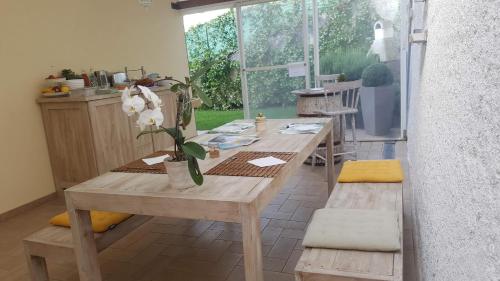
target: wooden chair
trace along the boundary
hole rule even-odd
[[[399,213],[399,220],[401,244],[401,250],[397,252],[376,252],[341,250],[317,248],[305,248],[295,268],[295,281],[367,281],[372,280],[403,281],[403,212],[402,183],[338,183],[330,196],[325,208],[361,209],[392,210]]]
[[[32,234],[23,240],[25,253],[30,271],[32,281],[49,281],[48,271],[46,264],[46,258],[62,260],[69,260],[74,259],[74,253],[71,229],[57,226],[49,226]],[[149,216],[135,215],[118,225],[114,228],[103,233],[95,233],[97,250],[99,252],[105,249],[117,241],[124,237],[133,230],[137,228],[154,217]]]
[[[349,114],[351,117],[351,123],[352,137],[353,141],[351,146],[351,150],[346,151],[346,147],[350,147],[344,144],[344,150],[339,152],[334,153],[334,156],[350,154],[354,154],[354,159],[357,159],[357,149],[358,143],[356,135],[356,121],[355,116],[358,111],[359,100],[361,84],[361,80],[357,80],[355,81],[343,82],[324,85],[324,93],[326,102],[324,107],[328,107],[329,102],[328,101],[329,98],[338,99],[339,106],[332,108],[326,108],[323,110],[316,112],[323,116],[336,117],[340,117],[341,125],[341,135],[344,136],[343,142],[345,142],[346,118]]]

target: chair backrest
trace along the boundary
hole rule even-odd
[[[319,87],[324,87],[324,85],[334,83],[336,83],[337,79],[340,74],[331,74],[329,75],[317,75],[316,78],[316,85]]]
[[[359,102],[360,91],[361,85],[361,80],[354,81],[343,82],[324,84],[325,98],[332,92],[334,97],[337,95],[341,95],[342,105],[344,107],[355,109],[357,109]]]

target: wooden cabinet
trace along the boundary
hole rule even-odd
[[[121,108],[122,104],[120,96],[115,94],[108,95],[94,95],[90,96],[76,95],[60,98],[39,98],[48,146],[53,175],[57,191],[61,192],[67,188],[107,172],[112,169],[149,154],[156,150],[166,149],[173,145],[173,140],[165,134],[146,135],[136,138],[140,130],[136,124],[137,116],[127,117]],[[174,126],[176,113],[175,100],[175,94],[167,90],[160,89],[156,92],[163,101],[164,126],[169,127]],[[196,135],[194,120],[184,133],[188,138]]]

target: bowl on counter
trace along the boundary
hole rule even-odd
[[[85,87],[84,79],[73,79],[71,80],[67,80],[63,83],[71,88],[71,90],[82,89]]]
[[[66,82],[66,78],[62,77],[62,78],[45,79],[45,87],[51,88],[56,86],[60,86],[62,83]]]

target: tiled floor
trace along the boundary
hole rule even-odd
[[[100,254],[102,273],[105,280],[125,281],[129,280],[152,281],[160,280],[179,281],[244,280],[241,235],[241,229],[238,224],[207,221],[197,221],[168,218],[155,218],[151,222],[136,230]],[[290,179],[286,186],[262,214],[262,233],[265,275],[265,280],[279,281],[293,280],[294,267],[301,253],[301,242],[307,223],[315,209],[323,207],[327,198],[327,189],[323,167],[312,167],[304,165],[297,174]],[[23,237],[36,230],[44,227],[51,216],[64,210],[64,205],[58,201],[52,201],[0,224],[0,281],[29,280],[21,241]],[[414,268],[411,205],[411,193],[405,183],[405,220],[404,231],[405,281],[414,281]],[[74,261],[48,261],[49,273],[53,280],[78,280]],[[359,146],[359,159],[377,159],[382,157],[383,143],[367,142]],[[396,146],[396,158],[406,159],[406,144],[400,141]]]

